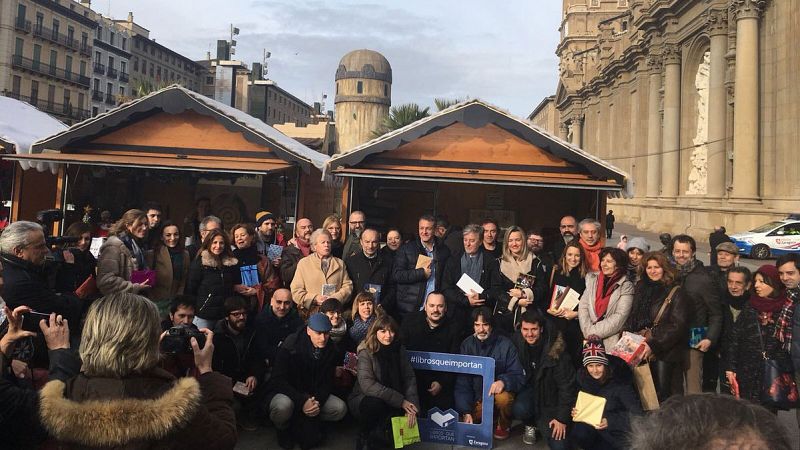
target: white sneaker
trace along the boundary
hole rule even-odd
[[[522,436],[523,443],[530,445],[534,445],[536,442],[536,426],[530,426],[526,425],[524,429],[523,438]]]

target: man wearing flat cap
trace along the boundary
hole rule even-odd
[[[268,408],[269,416],[277,430],[279,445],[285,449],[291,449],[296,442],[301,448],[307,448],[324,445],[321,421],[334,422],[343,419],[347,411],[347,406],[343,400],[331,394],[336,366],[340,364],[335,346],[330,341],[331,322],[325,314],[315,313],[310,316],[306,327],[287,337],[278,349],[270,382],[270,394],[268,398]]]

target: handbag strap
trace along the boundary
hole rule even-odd
[[[670,305],[675,293],[680,288],[678,286],[673,287],[660,308],[654,321],[652,328],[657,327],[667,307]]]
[[[768,360],[767,355],[765,348],[764,338],[763,337],[760,323],[758,317],[756,317],[756,323],[757,327],[760,346],[761,348],[761,352],[763,360]]]
[[[554,287],[553,284],[555,273],[558,268],[559,270],[559,266],[557,265],[553,265],[551,272],[549,284],[549,287]]]

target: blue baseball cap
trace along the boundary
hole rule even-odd
[[[322,333],[327,333],[331,331],[332,325],[329,319],[325,314],[319,313],[315,313],[309,317],[308,322],[308,327],[317,332]]]

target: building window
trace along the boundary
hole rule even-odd
[[[122,38],[122,47],[120,47],[124,50],[127,50],[127,38],[123,37]]]
[[[109,35],[109,42],[111,46],[115,45],[115,34],[114,32],[110,32]]]
[[[155,69],[154,63],[150,63],[149,72],[150,77],[154,77]]]
[[[65,70],[67,74],[71,74],[72,72],[72,68],[73,58],[70,56],[66,56],[65,59]]]
[[[55,102],[55,93],[56,87],[52,84],[48,86],[48,91],[47,100],[50,106],[51,105]]]
[[[87,68],[86,63],[85,61],[81,61],[80,64],[80,74],[81,76],[85,76],[86,74],[86,70]]]
[[[114,67],[114,62],[115,62],[113,57],[111,56],[109,56],[108,59],[108,67],[109,69],[113,69]]]
[[[100,91],[100,80],[96,78],[94,80],[93,78],[94,91]]]
[[[16,38],[15,47],[15,55],[23,56],[24,44],[24,40],[21,38]]]
[[[41,58],[41,45],[37,44],[34,44],[33,56],[33,60],[37,63],[40,62]]]
[[[58,51],[52,50],[50,52],[50,62],[51,70],[54,70],[57,66],[57,61],[58,57],[57,52]]]
[[[127,65],[125,61],[120,61],[120,72],[123,73],[127,73]]]
[[[134,72],[138,72],[139,66],[138,62],[138,58],[134,58],[133,66],[133,70]]]
[[[106,92],[109,96],[113,95],[113,84],[111,83],[107,83],[107,87]]]
[[[599,7],[600,5],[600,0],[590,0],[590,7]]]
[[[20,20],[24,21],[26,18],[26,5],[22,4],[18,4],[18,9],[17,16],[18,20]]]
[[[95,54],[95,63],[100,64],[101,64],[102,59],[102,55],[100,51],[96,51]]]
[[[35,26],[36,27],[35,32],[37,32],[37,30],[40,34],[43,27],[43,21],[44,17],[42,13],[36,13]]]
[[[68,26],[68,34],[67,32],[68,43],[71,45],[74,39],[74,36],[75,32],[74,27],[70,26]]]
[[[125,96],[125,88],[121,86],[119,88],[119,95],[123,97]]]
[[[59,31],[60,25],[59,21],[55,19],[53,19],[52,24],[52,37],[56,40],[58,40]]]
[[[135,48],[138,49],[140,48],[140,41],[136,40],[135,41]]]
[[[206,79],[206,84],[208,85],[212,85],[214,84],[214,80],[213,76],[207,76]]]
[[[71,105],[71,93],[68,89],[64,89],[64,92],[63,97],[64,101],[63,103],[65,108],[69,108]]]
[[[388,84],[384,84],[384,96],[387,97],[389,96]]]
[[[357,92],[358,94],[362,94],[363,92],[363,83],[362,81],[358,81],[357,84]]]
[[[156,76],[157,80],[160,80],[161,76],[161,68],[160,66],[156,68]]]
[[[94,106],[92,108],[92,117],[97,116],[99,112],[98,107]]]
[[[78,96],[78,105],[77,103],[78,108],[82,109],[84,108],[85,96],[83,93],[79,93]]]
[[[36,104],[38,100],[38,89],[39,85],[38,81],[33,80],[32,82],[31,80],[31,87],[30,96],[31,104],[36,105]]]
[[[12,92],[17,95],[19,95],[21,90],[21,77],[16,75],[14,75],[12,79]]]
[[[87,49],[88,47],[88,34],[84,32],[82,32],[81,37],[81,48],[83,49]]]
[[[99,26],[99,24],[96,30],[96,36],[95,36],[97,39],[102,41],[102,26]]]

